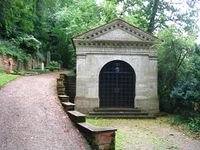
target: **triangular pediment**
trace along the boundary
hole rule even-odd
[[[151,42],[155,40],[156,38],[148,33],[120,19],[117,19],[112,22],[96,28],[89,31],[73,38],[73,40],[77,40],[94,41],[122,41],[145,42]]]
[[[122,30],[123,29],[115,29],[111,31],[99,36],[100,37],[97,37],[91,40],[103,40],[118,41],[142,41],[141,39],[127,32]]]

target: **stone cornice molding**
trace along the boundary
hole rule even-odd
[[[93,40],[98,37],[116,29],[120,29],[134,36],[143,41],[150,42],[155,40],[157,38],[152,35],[132,25],[120,19],[116,19],[110,23],[101,26],[84,33],[73,38],[73,40],[79,39],[86,40]]]
[[[89,47],[86,47],[82,46],[84,47],[79,47],[76,52],[77,56],[84,55],[92,54],[95,55],[97,54],[102,55],[146,55],[152,58],[152,59],[157,58],[157,54],[156,51],[148,47],[123,47],[123,48],[119,46],[120,47],[96,47],[98,46],[91,47],[93,46]]]
[[[110,41],[106,40],[106,41],[101,40],[101,41],[84,40],[75,40],[74,42],[76,46],[76,48],[81,47],[95,47],[99,48],[114,47],[126,47],[143,48],[148,48],[152,46],[153,44],[153,42],[149,42],[137,41]]]

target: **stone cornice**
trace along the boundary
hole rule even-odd
[[[148,47],[144,48],[146,47],[122,47],[124,48],[120,47],[99,47],[95,46],[93,47],[89,46],[91,47],[86,47],[82,46],[84,47],[79,47],[76,52],[77,56],[92,54],[95,55],[97,54],[102,55],[146,55],[152,58],[152,59],[157,58],[157,54],[155,50]]]
[[[106,48],[113,47],[125,47],[142,48],[148,48],[152,46],[153,44],[153,42],[149,42],[137,41],[111,41],[105,40],[107,41],[99,41],[83,40],[74,40],[74,44],[76,45],[76,48],[83,47],[91,47],[104,48],[108,47]]]
[[[93,40],[98,37],[116,29],[120,29],[138,38],[143,41],[150,42],[155,40],[157,38],[152,35],[132,25],[120,19],[117,19],[113,21],[112,22],[101,26],[91,30],[73,38],[73,40],[79,39],[86,40]]]

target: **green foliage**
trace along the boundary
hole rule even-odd
[[[173,2],[170,3],[165,0],[156,0],[152,1],[148,0],[111,0],[104,0],[101,4],[97,4],[96,0],[85,0],[83,1],[77,0],[6,0],[1,0],[0,3],[1,8],[0,15],[0,37],[11,39],[13,38],[17,40],[21,37],[23,42],[20,43],[20,46],[33,56],[37,51],[37,46],[40,45],[40,54],[44,54],[48,51],[61,56],[59,59],[63,61],[62,65],[66,68],[74,68],[76,59],[74,48],[70,39],[75,35],[79,34],[108,22],[116,18],[122,18],[138,27],[150,32],[156,31],[169,25],[170,24],[175,24],[182,28],[186,32],[190,33],[199,28],[196,28],[196,17],[198,14],[196,5],[199,1],[194,1],[186,3],[187,11],[183,12],[176,7],[177,3]],[[27,35],[30,37],[25,37],[21,35]],[[41,42],[41,45],[37,42]]]
[[[7,55],[15,58],[20,61],[27,61],[29,57],[28,54],[26,54],[24,50],[20,49],[15,43],[15,42],[12,41],[0,40],[0,54],[5,55]]]
[[[200,132],[200,115],[197,116],[193,118],[190,118],[189,121],[188,126],[191,131],[196,132]]]
[[[196,132],[200,132],[200,105],[199,107],[200,101],[200,51],[200,46],[196,45],[193,53],[190,54],[185,65],[181,75],[178,80],[178,82],[175,86],[170,95],[170,99],[173,103],[173,108],[176,113],[179,114],[180,121],[179,120],[176,122],[180,122],[186,125],[189,129],[190,130]],[[195,109],[195,104],[197,105]]]
[[[41,70],[41,66],[40,65],[36,65],[34,69],[37,70]]]
[[[159,131],[163,131],[163,128],[167,128],[169,127],[168,123],[168,117],[160,117],[162,118],[152,119],[106,119],[94,118],[96,119],[88,118],[86,120],[87,122],[92,124],[96,126],[107,127],[117,128],[116,137],[116,141],[115,145],[116,145],[115,149],[118,150],[133,149],[137,149],[138,147],[144,149],[148,149],[147,145],[154,148],[154,149],[161,150],[168,149],[168,148],[173,146],[174,149],[179,149],[178,145],[176,145],[169,135],[169,133],[161,133],[162,135],[161,137]]]
[[[187,63],[187,60],[190,54],[193,52],[194,48],[194,38],[189,36],[183,36],[183,33],[175,27],[171,27],[164,30],[160,32],[158,36],[160,40],[154,45],[154,48],[156,48],[158,53],[158,60],[159,58],[158,65],[158,80],[159,84],[158,85],[161,106],[161,110],[164,110],[169,112],[173,112],[174,110],[174,104],[172,99],[170,99],[170,94],[173,89],[179,80],[179,79],[183,72],[185,64]]]
[[[66,5],[53,15],[52,18],[54,20],[54,24],[52,29],[51,32],[51,39],[52,46],[50,47],[54,53],[58,53],[61,57],[64,63],[64,67],[66,67],[71,68],[75,66],[75,52],[74,48],[72,44],[71,38],[76,35],[95,27],[102,23],[99,14],[100,14],[100,10],[99,8],[93,0],[86,0],[84,1],[74,1],[69,4],[71,5]]]
[[[15,35],[18,31],[23,32],[29,33],[33,31],[34,29],[33,23],[34,15],[34,10],[33,8],[34,0],[27,1],[23,0],[1,0],[0,3],[1,8],[0,17],[0,26],[2,29],[2,35],[8,37]],[[27,7],[24,7],[25,6]]]
[[[34,32],[35,28],[35,22],[37,18],[36,2],[37,3],[42,1],[38,0],[32,0],[28,1],[22,0],[4,0],[0,1],[1,10],[0,15],[0,37],[2,37],[10,40],[11,42],[11,38],[14,42],[15,48],[16,49],[11,51],[13,52],[7,52],[6,51],[7,55],[14,56],[15,58],[19,58],[17,52],[21,53],[25,53],[25,55],[30,54],[35,54],[40,46],[41,46],[41,44],[38,39],[36,39],[33,35],[37,32]],[[48,3],[51,0],[47,0]],[[9,44],[13,46],[13,43]],[[4,53],[6,52],[1,52]]]
[[[55,61],[51,61],[47,67],[45,68],[48,69],[51,71],[59,70],[60,68],[59,67],[59,63]]]
[[[45,62],[45,58],[43,54],[39,51],[37,51],[35,55],[36,58],[40,61]]]
[[[26,51],[27,49],[27,53],[31,54],[35,54],[39,49],[41,45],[41,42],[37,40],[34,36],[30,35],[25,35],[24,37],[20,37],[19,39],[21,48],[25,49]]]
[[[106,23],[111,22],[109,21],[116,19],[114,18],[122,17],[120,13],[122,12],[117,11],[118,4],[117,0],[113,0],[111,1],[105,0],[107,1],[103,1],[103,3],[99,5],[99,7],[100,13],[99,13],[101,20],[102,23]]]
[[[0,74],[4,73],[4,70],[0,68]]]
[[[195,79],[193,79],[189,81],[185,80],[182,81],[182,79],[176,86],[171,93],[171,99],[173,100],[174,106],[176,109],[176,111],[181,111],[181,109],[188,110],[192,111],[193,109],[193,105],[196,101],[196,103],[200,103],[200,84],[199,80]]]
[[[172,125],[183,125],[190,131],[195,132],[199,132],[200,134],[200,115],[199,113],[195,113],[197,114],[194,114],[188,118],[183,117],[185,116],[180,115],[176,115],[171,117],[170,121]],[[189,112],[187,113],[192,113],[190,112]]]
[[[0,73],[0,89],[2,87],[9,82],[17,78],[19,76],[17,75],[8,74],[1,72]]]
[[[184,34],[179,30],[173,27],[163,30],[159,35],[160,40],[155,46],[158,52],[159,60],[158,66],[159,80],[159,90],[160,102],[161,110],[177,114],[177,116],[172,120],[172,124],[185,124],[189,130],[194,131],[199,131],[199,120],[200,108],[193,109],[195,104],[200,104],[200,79],[199,81],[200,75],[200,50],[199,46],[194,44],[194,38],[190,36]]]
[[[200,103],[200,79],[199,81],[200,75],[200,47],[196,45],[194,51],[187,60],[187,64],[184,66],[184,70],[182,76],[180,76],[178,84],[176,86],[171,93],[171,99],[173,99],[177,105],[175,106],[178,108],[183,108],[190,111],[193,109],[192,106],[195,103]]]
[[[190,4],[188,0],[186,0],[182,1],[182,5],[181,5],[175,1],[159,0],[129,0],[123,1],[125,0],[119,0],[123,5],[123,11],[121,12],[124,18],[135,25],[151,33],[160,29],[168,27],[172,24],[178,26],[178,28],[182,29],[186,32],[191,33],[198,31],[197,18],[199,9],[198,6],[199,2],[197,1],[193,1]],[[185,10],[186,11],[180,11],[182,8],[184,4]]]

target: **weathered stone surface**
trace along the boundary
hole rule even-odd
[[[107,128],[97,127],[87,123],[78,123],[78,127],[79,129],[83,134],[91,145],[93,149],[100,150],[114,150],[115,148],[115,133],[116,129],[112,128]]]
[[[73,111],[75,108],[75,104],[70,102],[62,102],[62,105],[66,113],[68,111]]]
[[[65,79],[66,74],[62,73],[61,72],[60,77],[61,79]]]
[[[86,116],[83,114],[77,111],[68,111],[67,113],[69,117],[72,121],[72,122],[76,123],[85,122],[86,120]]]
[[[60,78],[59,78],[57,80],[57,86],[59,87],[60,86],[64,86],[64,79]]]
[[[135,107],[145,110],[151,113],[155,113],[159,112],[159,104],[157,92],[157,54],[155,50],[151,47],[155,39],[153,36],[121,20],[115,20],[115,21],[90,31],[80,36],[73,39],[73,41],[76,47],[77,61],[76,96],[75,101],[76,109],[82,112],[87,113],[96,107],[100,107],[99,88],[99,75],[102,68],[108,63],[114,60],[118,60],[123,61],[129,64],[134,70],[136,75],[135,92],[135,98],[133,101]]]
[[[63,86],[57,86],[57,91],[58,95],[65,95],[65,87]]]
[[[66,89],[65,88],[65,92],[69,97],[69,101],[74,103],[74,99],[76,94],[76,77],[74,76],[65,76],[65,80],[64,84]]]
[[[58,99],[59,98],[61,102],[69,102],[69,96],[65,95],[58,95]]]

